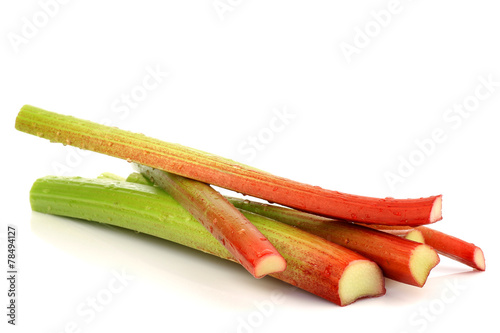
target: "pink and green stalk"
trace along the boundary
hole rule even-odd
[[[76,118],[47,111],[33,106],[24,105],[16,118],[16,129],[24,132],[42,137],[49,140],[105,154],[176,174],[189,178],[305,211],[325,216],[366,223],[397,225],[421,225],[435,222],[441,219],[441,195],[417,199],[397,199],[389,198],[381,199],[348,194],[324,189],[276,176],[234,161],[176,144],[169,143],[138,134]]]
[[[62,177],[48,176],[36,180],[31,189],[30,198],[32,210],[39,212],[82,219],[114,225],[161,238],[236,262],[234,256],[223,246],[187,211],[167,193],[158,187],[105,179],[87,179],[79,177]],[[244,212],[245,216],[256,226],[284,257],[287,262],[287,269],[282,272],[269,275],[342,306],[349,304],[361,298],[385,295],[384,279],[380,268],[373,262],[354,252],[299,229],[249,212]]]

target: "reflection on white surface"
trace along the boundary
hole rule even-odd
[[[44,276],[44,287],[50,289],[56,308],[36,310],[46,314],[48,322],[42,325],[44,331],[59,331],[69,322],[76,319],[85,331],[98,331],[113,330],[119,321],[121,327],[141,329],[142,318],[148,318],[148,327],[172,327],[179,331],[234,332],[250,327],[257,333],[260,326],[267,331],[279,331],[285,327],[289,332],[297,329],[306,330],[309,325],[305,317],[315,321],[319,327],[326,327],[334,318],[340,327],[347,328],[355,322],[358,330],[370,329],[378,325],[394,332],[406,331],[415,332],[425,328],[428,332],[439,330],[439,325],[447,324],[468,311],[469,306],[481,300],[482,281],[489,274],[474,272],[465,266],[444,259],[434,270],[422,289],[386,279],[387,294],[383,297],[361,300],[347,307],[341,308],[320,298],[272,278],[255,279],[237,264],[167,241],[113,226],[75,219],[47,215],[33,212],[31,219],[31,228],[35,236],[68,255],[66,262],[72,267],[55,267],[50,272],[57,276],[61,274],[73,281],[54,281]],[[113,277],[113,271],[120,271],[124,269],[136,278],[94,321],[85,327],[85,317],[78,317],[77,307],[90,296],[98,294]],[[80,265],[84,270],[103,271],[105,274],[89,281],[89,273],[84,276],[66,270],[71,269],[81,271]],[[49,316],[53,310],[66,313],[56,319]],[[270,302],[275,294],[281,295],[280,302]],[[42,248],[43,253],[55,252]],[[367,320],[359,322],[360,316]],[[198,319],[193,321],[193,313]],[[389,312],[391,320],[387,321]]]
[[[55,216],[33,212],[31,222],[32,231],[41,238],[60,249],[70,254],[93,264],[113,269],[119,269],[125,267],[134,274],[169,289],[174,285],[178,288],[184,289],[186,293],[196,292],[201,299],[205,298],[210,303],[221,301],[220,306],[233,307],[236,303],[268,294],[270,290],[280,290],[285,293],[289,291],[291,286],[270,277],[256,280],[241,267],[234,263],[190,248],[148,235],[109,225],[70,218]],[[325,301],[310,294],[311,299],[321,302]],[[300,291],[299,294],[310,295],[308,293]]]
[[[174,284],[178,287],[182,286],[188,292],[195,290],[206,295],[212,302],[229,298],[232,306],[241,297],[251,299],[256,296],[240,292],[244,289],[252,288],[253,292],[266,294],[269,290],[279,289],[283,292],[290,292],[290,285],[269,277],[257,280],[236,264],[190,248],[148,235],[109,225],[70,218],[55,216],[33,212],[31,222],[32,231],[41,238],[60,249],[93,264],[113,269],[119,269],[125,267],[135,274],[163,286],[168,289]],[[473,274],[477,273],[464,266],[442,258],[443,262],[433,270],[424,288],[418,288],[386,279],[387,295],[380,300],[387,305],[393,302],[399,303],[401,296],[415,300],[432,293],[432,286],[439,288],[440,281],[459,275]],[[309,301],[323,302],[321,298],[311,295]],[[357,302],[361,304],[368,300]],[[300,291],[306,295],[310,294]]]

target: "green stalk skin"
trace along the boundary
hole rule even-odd
[[[425,243],[433,247],[441,254],[478,270],[485,271],[485,259],[483,251],[478,247],[472,243],[467,242],[458,238],[430,228],[424,227],[419,227],[415,229],[422,233]]]
[[[150,185],[152,186],[154,185],[150,180],[145,177],[140,173],[136,172],[132,172],[126,179],[126,181],[129,182],[146,185]]]
[[[134,166],[144,177],[148,177],[151,181],[170,195],[197,219],[233,256],[240,264],[256,278],[260,278],[271,273],[283,272],[286,268],[286,261],[269,241],[247,218],[218,192],[207,184],[146,166],[135,164]]]
[[[228,198],[229,202],[241,209],[265,216],[301,229],[324,238],[327,240],[352,250],[377,263],[383,271],[385,276],[394,280],[419,287],[424,285],[430,272],[439,262],[439,257],[434,249],[427,245],[404,239],[400,237],[344,221],[328,219],[284,207],[264,204],[236,198]]]
[[[435,222],[441,219],[441,195],[417,199],[397,199],[389,198],[381,199],[347,194],[320,188],[273,175],[237,162],[187,147],[158,140],[139,134],[47,111],[33,106],[24,105],[16,118],[16,129],[56,142],[105,154],[176,174],[189,178],[305,211],[330,217],[367,223],[398,225],[421,225]]]
[[[92,179],[48,176],[35,180],[30,193],[31,208],[35,211],[105,223],[158,237],[196,249],[229,260],[236,261],[229,251],[224,247],[187,211],[169,195],[159,187],[102,179]],[[256,226],[284,257],[287,262],[287,269],[282,272],[270,275],[342,306],[349,304],[360,298],[382,296],[385,292],[383,274],[377,265],[356,253],[301,230],[249,212],[244,212],[245,216]]]

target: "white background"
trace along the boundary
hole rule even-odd
[[[437,332],[470,329],[493,332],[498,312],[489,300],[498,300],[498,241],[495,233],[498,223],[500,87],[499,5],[497,1],[336,1],[290,1],[224,0],[218,12],[213,1],[67,1],[29,1],[3,2],[0,6],[0,89],[2,173],[1,263],[6,263],[6,224],[14,224],[18,230],[18,326],[6,325],[7,283],[1,278],[1,325],[11,332],[112,332],[131,331],[168,332],[289,332],[310,331]],[[167,242],[109,227],[30,212],[29,189],[36,178],[62,171],[67,175],[94,177],[105,171],[125,176],[131,171],[127,162],[91,153],[83,157],[73,150],[14,130],[15,114],[25,104],[104,123],[222,155],[289,178],[340,191],[371,196],[415,197],[443,194],[443,218],[435,227],[483,247],[488,269],[482,274],[444,258],[422,289],[387,281],[387,296],[361,301],[342,308],[268,277],[257,281],[236,265]],[[441,141],[427,146],[426,155],[415,142],[428,142],[434,130],[441,131]],[[472,110],[462,117],[447,110],[468,101]],[[150,71],[160,71],[157,81],[148,80],[148,91],[142,85]],[[87,302],[96,296],[105,302],[94,312]],[[126,276],[117,292],[110,294],[109,285],[117,286],[116,274]],[[392,188],[385,177],[389,172],[402,178]],[[346,57],[342,50],[348,44],[358,52]],[[488,95],[480,77],[494,82]],[[401,161],[412,158],[413,164],[404,168]],[[280,124],[275,114],[289,114]],[[129,107],[121,99],[133,96]],[[275,294],[281,295],[280,301],[271,303]],[[259,149],[251,148],[255,136]],[[359,32],[369,28],[370,37]],[[393,10],[390,18],[381,14]]]

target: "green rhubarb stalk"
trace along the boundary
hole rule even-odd
[[[154,185],[154,184],[140,173],[136,172],[132,172],[134,173],[129,174],[127,178],[126,179],[127,182],[131,182],[146,185]]]
[[[207,184],[146,166],[135,164],[136,169],[169,194],[198,220],[234,257],[237,261],[255,277],[260,278],[268,274],[285,271],[286,261],[269,241],[247,218],[218,192]]]
[[[16,129],[56,142],[109,155],[183,176],[189,178],[305,211],[326,216],[367,223],[398,225],[419,225],[432,223],[441,219],[441,195],[417,199],[396,199],[390,198],[380,199],[347,194],[301,183],[273,175],[237,162],[183,146],[162,141],[139,134],[47,111],[33,106],[24,105],[16,118]]]
[[[92,179],[48,176],[35,180],[30,193],[31,208],[35,211],[105,223],[129,229],[161,238],[230,260],[236,261],[229,251],[224,247],[187,211],[169,195],[159,187],[105,179]],[[376,264],[356,253],[301,230],[249,212],[244,212],[245,216],[256,226],[284,257],[287,262],[287,268],[284,272],[270,274],[274,277],[310,292],[342,306],[349,304],[360,298],[380,296],[385,293],[384,280],[381,270]]]
[[[284,207],[266,204],[235,198],[227,198],[230,202],[238,208],[256,213],[296,227],[324,238],[332,242],[346,247],[374,261],[381,267],[385,276],[397,281],[420,287],[424,285],[430,272],[439,262],[439,258],[435,250],[430,246],[401,238],[400,237],[344,221],[333,220]]]

